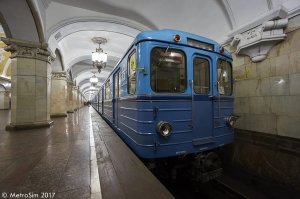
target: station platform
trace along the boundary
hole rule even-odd
[[[91,111],[92,117],[94,137],[98,163],[101,188],[103,198],[112,198],[149,199],[155,199],[153,198],[161,199],[174,198],[169,192],[152,174],[119,137],[99,115],[93,108]]]
[[[9,124],[10,112],[6,110],[0,110],[0,198],[8,198],[14,194],[25,194],[34,196],[36,198],[42,198],[42,195],[57,199],[64,198],[80,199],[99,198],[128,198],[132,199],[139,198],[174,198],[169,192],[152,174],[115,133],[93,108],[85,107],[73,113],[69,113],[67,118],[52,118],[54,125],[49,128],[42,128],[29,130],[13,131],[6,131],[5,126]]]

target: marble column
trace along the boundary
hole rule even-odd
[[[50,54],[47,50],[47,44],[45,43],[32,42],[7,38],[0,38],[6,45],[5,50],[11,52],[12,69],[11,70],[11,122],[5,129],[16,129],[33,128],[49,126],[53,123],[50,119],[50,96],[51,70],[50,63],[51,59]]]
[[[73,105],[73,91],[74,83],[72,81],[68,81],[67,84],[67,99],[66,97],[67,105],[67,113],[72,113],[74,112]]]
[[[81,93],[80,98],[80,106],[83,107],[83,98]]]
[[[66,72],[61,71],[59,72],[52,72],[51,85],[51,98],[50,105],[51,103],[50,109],[50,113],[51,117],[66,117],[67,115],[67,99],[66,101],[67,95],[67,77]]]
[[[80,103],[80,95],[81,97],[80,91],[78,86],[77,92],[78,90],[77,95],[77,109],[80,109],[81,108]]]
[[[77,106],[77,97],[78,93],[77,92],[78,88],[79,87],[75,86],[73,88],[73,110],[76,111],[77,111],[78,107]]]
[[[10,92],[8,91],[0,91],[0,110],[8,110],[10,107],[10,95],[9,97]]]

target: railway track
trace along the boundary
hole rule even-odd
[[[245,195],[235,188],[218,179],[211,181],[213,188],[220,192],[225,194],[226,198],[239,199],[249,199],[249,197],[245,196]]]

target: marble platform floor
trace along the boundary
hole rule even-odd
[[[42,194],[49,194],[47,198],[64,199],[70,198],[74,199],[78,198],[82,199],[91,198],[90,179],[90,130],[91,126],[90,115],[90,108],[84,107],[73,113],[68,114],[68,117],[60,118],[52,118],[54,125],[49,128],[42,128],[30,130],[13,131],[7,132],[4,127],[9,123],[10,112],[6,110],[0,110],[0,198],[4,198],[5,194],[8,194],[7,199],[10,194],[39,194],[37,198],[42,198]]]

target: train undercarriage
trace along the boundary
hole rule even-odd
[[[146,166],[156,175],[160,177],[159,178],[176,180],[179,175],[182,177],[183,176],[195,185],[195,187],[200,184],[216,179],[222,175],[222,166],[221,161],[217,153],[213,152],[207,152],[209,153],[190,154],[190,155],[168,158],[151,160],[146,162]]]

